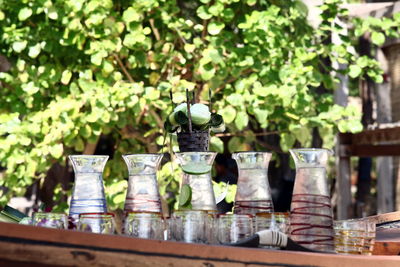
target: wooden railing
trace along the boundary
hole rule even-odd
[[[340,219],[345,219],[351,217],[353,206],[352,208],[351,184],[351,163],[350,159],[354,156],[359,157],[395,156],[400,156],[400,127],[395,127],[383,129],[367,130],[357,134],[353,134],[347,133],[338,135],[338,144],[336,154],[338,159],[337,170],[337,185],[338,199],[337,203],[338,217]]]

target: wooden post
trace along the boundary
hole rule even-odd
[[[385,213],[394,211],[394,195],[393,164],[393,157],[387,156],[385,157],[377,157],[376,161],[377,169],[377,201],[378,205],[377,209],[378,213]],[[374,85],[377,105],[377,120],[378,124],[385,123],[389,123],[392,121],[391,110],[391,100],[390,96],[391,90],[391,86],[388,79],[385,79],[383,83]],[[385,73],[388,73],[388,62],[384,54],[381,49],[377,49],[377,59]]]
[[[391,88],[391,102],[392,114],[391,112],[393,122],[400,122],[400,107],[399,109],[400,101],[400,42],[397,38],[397,43],[394,43],[390,46],[385,49],[388,56],[389,64],[389,68],[387,79],[390,84]],[[395,190],[395,194],[396,202],[395,209],[400,211],[400,157],[394,157],[394,169],[396,185]]]
[[[336,155],[336,167],[337,179],[336,183],[337,201],[337,219],[341,220],[350,218],[352,215],[352,206],[351,183],[351,167],[350,158],[351,134],[340,134],[337,136]]]

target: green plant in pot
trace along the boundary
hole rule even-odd
[[[164,124],[165,130],[170,133],[177,133],[177,138],[180,152],[195,152],[193,151],[203,152],[208,151],[209,147],[210,132],[218,133],[225,131],[225,124],[222,116],[216,113],[211,112],[209,106],[201,103],[191,103],[188,91],[187,92],[187,102],[177,105],[172,112],[167,118]]]

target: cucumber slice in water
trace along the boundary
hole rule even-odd
[[[190,186],[187,184],[182,185],[182,186],[179,198],[179,205],[182,206],[186,206],[191,204],[192,191]]]
[[[182,169],[185,173],[190,174],[198,175],[207,173],[211,171],[212,166],[202,163],[189,163],[182,166]]]

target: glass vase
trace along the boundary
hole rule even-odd
[[[212,165],[217,154],[214,152],[183,152],[181,153],[176,153],[178,162],[183,171],[183,176],[180,193],[180,200],[185,199],[184,203],[180,203],[181,206],[185,205],[189,207],[193,210],[200,210],[207,211],[214,214],[217,211],[216,202],[212,185],[211,174]],[[190,203],[185,202],[190,200]]]
[[[157,179],[156,174],[163,156],[162,154],[131,154],[122,156],[128,168],[129,174],[128,188],[125,202],[124,211],[127,212],[146,212],[161,213],[162,211]]]
[[[327,163],[330,150],[322,149],[292,149],[290,152],[296,164],[296,175],[291,204],[290,224],[289,231],[290,236],[294,241],[303,246],[317,251],[334,252],[334,246],[333,211],[332,213],[326,170]]]
[[[105,198],[102,174],[106,163],[108,159],[108,156],[82,155],[73,155],[68,157],[72,163],[75,175],[75,179],[70,206],[69,215],[73,222],[77,222],[81,213],[102,213],[107,212],[106,200]]]
[[[257,213],[274,212],[270,188],[268,180],[268,167],[271,156],[271,153],[263,152],[240,152],[232,154],[232,158],[235,159],[238,166],[239,174],[237,185],[237,190],[235,198],[234,209],[234,214],[247,214],[256,215]]]

